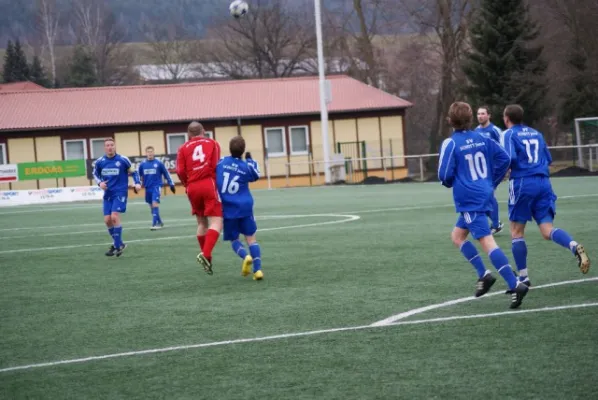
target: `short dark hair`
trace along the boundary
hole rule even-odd
[[[520,105],[516,104],[510,104],[505,107],[504,111],[504,115],[507,116],[510,122],[516,125],[521,124],[523,121],[524,111],[523,109]]]
[[[188,132],[189,136],[194,137],[198,136],[203,135],[205,131],[202,124],[196,121],[192,121],[188,126]]]
[[[111,142],[115,142],[115,141],[114,139],[110,137],[111,138],[106,138],[104,139],[104,143],[111,141]]]
[[[462,102],[455,102],[449,107],[448,118],[448,122],[454,129],[459,130],[463,130],[470,129],[472,124],[473,118],[473,113],[471,107],[468,103]]]
[[[491,111],[489,106],[485,105],[483,105],[478,107],[478,110],[483,109],[487,112],[488,115],[491,115]]]
[[[243,137],[239,135],[234,137],[230,140],[229,147],[230,152],[233,157],[237,158],[241,158],[243,154],[245,151],[246,145],[245,141]]]
[[[151,146],[147,146],[145,149],[146,152],[151,149],[151,150],[155,150],[153,146],[149,145]]]

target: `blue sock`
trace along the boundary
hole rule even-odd
[[[479,278],[481,278],[485,275],[486,271],[485,265],[484,265],[483,261],[474,245],[469,241],[465,241],[461,246],[460,250],[463,255],[473,266],[476,271]]]
[[[114,241],[114,245],[116,248],[120,248],[123,244],[122,237],[122,226],[116,226],[112,229],[114,229],[113,237]]]
[[[522,236],[521,238],[516,238],[512,240],[512,252],[519,274],[520,280],[528,276],[527,267],[527,248],[525,240]]]
[[[511,268],[508,259],[504,253],[501,249],[497,247],[493,250],[489,252],[489,257],[492,263],[499,273],[503,278],[506,282],[508,286],[511,290],[515,288],[517,284],[517,279]]]
[[[162,223],[161,217],[160,216],[159,207],[155,207],[157,208],[154,208],[157,221],[157,223]]]
[[[247,256],[247,252],[244,247],[242,243],[237,239],[237,240],[231,242],[232,248],[235,253],[242,259],[243,259]]]
[[[152,217],[153,217],[152,221],[152,225],[156,225],[160,223],[161,223],[161,221],[159,213],[159,208],[157,207],[151,209],[152,211]]]
[[[499,208],[498,203],[495,196],[492,196],[491,205],[492,203],[492,210],[490,215],[492,223],[492,227],[494,228],[498,228],[499,224]]]
[[[110,227],[109,229],[108,227],[108,231],[111,237],[113,238],[114,234],[114,227]]]
[[[259,244],[256,242],[249,246],[250,253],[253,259],[253,272],[255,272],[261,269],[261,252]]]
[[[564,247],[569,249],[575,255],[575,247],[577,244],[569,234],[565,231],[561,229],[557,228],[553,228],[551,232],[551,240],[560,245]]]

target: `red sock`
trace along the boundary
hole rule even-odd
[[[215,230],[211,229],[210,228],[207,232],[205,239],[205,246],[202,247],[202,251],[205,257],[211,260],[212,256],[212,251],[216,244],[218,240],[219,236],[219,232]]]
[[[197,239],[201,250],[203,251],[203,249],[206,239],[206,235],[197,235]]]

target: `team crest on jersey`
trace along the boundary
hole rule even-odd
[[[121,165],[120,161],[116,161],[115,165],[118,167]]]
[[[158,167],[157,163],[154,163],[153,167],[154,165],[154,168],[156,168]]]

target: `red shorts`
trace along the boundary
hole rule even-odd
[[[203,179],[205,180],[198,181],[191,184],[187,187],[187,193],[191,206],[193,215],[211,217],[222,217],[222,204],[214,179]]]

